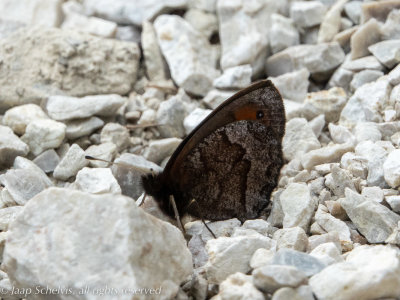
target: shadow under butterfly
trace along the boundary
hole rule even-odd
[[[248,219],[254,219],[258,217],[268,204],[271,193],[277,185],[281,168],[284,162],[282,154],[282,140],[285,130],[285,112],[282,97],[270,80],[262,80],[240,91],[221,104],[184,139],[172,155],[163,171],[157,174],[151,173],[142,176],[142,184],[146,194],[151,195],[165,214],[180,221],[179,217],[186,213],[199,218],[213,221],[233,218],[237,218],[243,222]]]

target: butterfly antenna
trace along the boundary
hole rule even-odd
[[[169,199],[169,200],[173,208],[176,220],[180,229],[183,233],[185,236],[186,234],[186,232],[182,224],[181,219],[179,215],[179,213],[177,209],[176,203],[172,194],[171,196],[170,194]]]
[[[194,202],[197,206],[197,210],[199,217],[200,215],[201,220],[207,229],[215,239],[217,238],[215,234],[213,232],[209,227],[205,221],[201,213],[200,207],[198,203],[195,199],[192,199],[188,206],[186,207],[189,208]]]

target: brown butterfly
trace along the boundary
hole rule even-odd
[[[172,217],[177,216],[170,202],[170,195],[174,197],[178,212],[181,216],[188,213],[194,216],[211,220],[221,220],[235,217],[242,221],[257,218],[269,202],[270,194],[276,186],[283,161],[281,144],[285,129],[285,113],[282,97],[271,81],[265,80],[256,83],[240,91],[221,104],[186,137],[174,152],[163,171],[158,174],[147,174],[142,177],[142,183],[146,193],[153,196],[162,211]],[[191,205],[192,199],[196,201],[198,205]]]

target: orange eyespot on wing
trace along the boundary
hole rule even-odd
[[[234,112],[235,120],[239,121],[242,120],[256,120],[257,118],[257,110],[255,107],[249,106],[244,106]]]

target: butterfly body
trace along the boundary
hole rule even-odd
[[[261,81],[239,92],[227,100],[212,112],[180,145],[171,157],[163,172],[159,174],[151,174],[143,176],[142,180],[145,191],[157,201],[162,211],[173,217],[174,213],[169,201],[169,196],[173,195],[180,215],[189,214],[211,220],[222,220],[236,217],[242,221],[258,217],[262,210],[267,206],[271,192],[276,187],[280,170],[283,164],[281,140],[284,134],[285,118],[282,98],[270,81]],[[190,205],[192,198],[196,201],[196,205]]]

